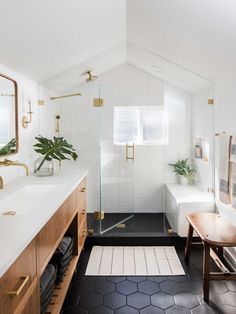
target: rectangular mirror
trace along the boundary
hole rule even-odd
[[[18,150],[18,104],[17,85],[16,81],[0,73],[0,157],[16,153]]]

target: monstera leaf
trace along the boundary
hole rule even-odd
[[[14,138],[11,140],[4,146],[0,149],[0,156],[7,155],[13,153],[15,153],[16,149],[16,139]]]
[[[75,149],[74,150],[73,145],[69,144],[63,137],[53,137],[53,139],[49,139],[41,136],[35,137],[38,142],[34,146],[34,150],[45,157],[43,159],[37,170],[39,170],[45,161],[45,160],[49,161],[53,159],[60,160],[58,161],[65,160],[69,160],[71,156],[73,160],[77,160],[78,156]]]

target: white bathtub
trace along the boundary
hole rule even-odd
[[[182,186],[178,184],[165,184],[165,205],[166,215],[169,222],[173,231],[177,233],[180,237],[186,237],[188,230],[188,223],[186,219],[186,215],[195,212],[215,212],[215,206],[214,197],[212,193],[206,193],[201,190],[195,186]]]

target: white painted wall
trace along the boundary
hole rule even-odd
[[[10,159],[26,163],[32,171],[34,160],[38,157],[33,149],[33,145],[35,142],[35,136],[40,134],[44,136],[50,137],[54,135],[55,125],[56,103],[48,100],[52,92],[40,86],[35,82],[21,75],[2,65],[0,65],[0,73],[7,75],[17,81],[18,87],[18,111],[19,139],[19,151],[17,154],[7,157]],[[21,167],[0,167],[0,174],[3,178],[5,184],[18,178],[25,175],[25,170]],[[32,116],[32,122],[27,129],[24,129],[21,124],[22,115],[25,115],[28,110],[28,100],[31,99],[33,115]],[[45,106],[38,106],[37,102],[39,98],[41,99],[45,99]]]
[[[195,155],[194,148],[195,144],[202,140],[209,144],[209,152],[208,161],[201,159],[194,158],[194,163],[197,170],[196,184],[204,191],[208,193],[208,189],[214,188],[213,177],[213,157],[214,151],[213,142],[214,116],[214,108],[212,105],[208,105],[208,99],[212,97],[212,87],[210,86],[193,94],[192,95],[192,132],[193,150],[192,152],[194,157]]]
[[[191,157],[191,102],[190,95],[174,87],[169,85],[149,74],[132,66],[124,64],[100,76],[98,80],[91,83],[78,86],[77,90],[82,92],[82,96],[65,101],[61,107],[62,127],[62,134],[75,145],[79,153],[79,163],[81,167],[87,167],[91,170],[88,179],[88,207],[90,212],[100,209],[100,160],[102,164],[101,178],[102,208],[107,212],[126,212],[130,211],[141,212],[163,212],[163,182],[175,182],[176,178],[168,162],[175,162],[178,158]],[[125,163],[125,146],[113,146],[113,106],[162,106],[164,105],[169,115],[169,146],[135,146],[135,163]],[[93,108],[93,98],[99,97],[99,84],[100,86],[100,94],[104,99],[104,108]],[[101,139],[101,146],[98,145]]]

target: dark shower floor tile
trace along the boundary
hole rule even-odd
[[[124,222],[126,228],[119,228],[115,227],[103,234],[103,236],[140,236],[140,234],[143,236],[160,236],[164,234],[167,235],[167,230],[171,228],[166,217],[164,213],[133,213],[135,214],[129,213],[130,214],[124,213],[105,213],[105,218],[101,222],[101,228],[103,231],[110,227],[127,218],[131,215],[134,216],[128,220]],[[88,228],[94,230],[94,235],[99,234],[100,222],[96,220],[93,214],[88,214]]]
[[[176,249],[183,266],[186,272],[186,276],[173,276],[163,277],[159,276],[143,277],[89,277],[85,276],[85,266],[88,261],[91,248],[87,248],[82,254],[78,264],[77,272],[74,274],[71,287],[66,298],[62,312],[64,314],[72,313],[117,314],[148,314],[157,313],[174,314],[183,313],[202,314],[207,313],[211,314],[215,313],[224,314],[236,313],[236,295],[234,283],[224,282],[211,282],[210,295],[210,301],[209,305],[203,301],[202,290],[202,246],[194,246],[191,253],[190,263],[188,265],[184,260],[184,247],[178,245]]]

